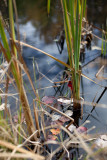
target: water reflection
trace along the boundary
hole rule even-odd
[[[59,59],[63,61],[67,62],[67,51],[66,47],[64,48],[64,42],[65,38],[61,31],[63,31],[63,20],[62,13],[60,5],[60,1],[54,0],[56,1],[52,1],[51,6],[51,12],[49,17],[47,14],[47,0],[17,0],[18,13],[19,17],[20,29],[21,36],[25,31],[26,33],[26,41],[31,44],[50,53]],[[37,60],[39,70],[46,75],[47,72],[47,77],[53,80],[54,78],[58,73],[58,72],[62,70],[62,66],[57,63],[51,59],[28,48],[24,47],[23,50],[23,56],[27,65],[28,65],[33,81],[34,83],[34,79],[32,63],[33,57],[32,59],[33,56],[36,62]],[[87,1],[88,5],[88,20],[94,24],[96,24],[101,27],[101,23],[105,23],[107,10],[106,12],[106,1],[104,0],[103,1],[99,0],[89,0],[91,1]],[[89,81],[83,79],[83,84],[84,82],[85,87],[82,92],[82,97],[84,94],[85,100],[90,101],[92,101],[93,97],[96,93],[97,92],[95,91],[99,89]],[[41,91],[40,96],[44,94],[51,95],[59,95],[59,94],[63,96],[63,92],[65,85],[62,85],[62,86],[56,89],[50,90],[50,89],[43,92],[43,90]],[[36,77],[39,82],[38,81],[39,84],[37,85],[38,89],[48,87],[46,86],[52,85],[47,79],[43,79],[39,81],[39,74],[37,68],[36,66]],[[83,63],[86,65],[92,60],[95,54],[94,51],[88,51],[87,54],[83,54],[81,58]],[[84,70],[83,68],[83,73],[87,75],[88,73],[90,78],[95,79],[93,78],[96,78],[91,76],[95,74],[95,71],[99,69],[99,65],[96,69],[96,67],[89,70],[89,67],[87,73],[87,66]],[[55,43],[54,40],[55,39],[58,34],[59,36],[57,45],[59,47],[57,48]],[[28,82],[26,77],[24,77],[24,82],[28,85],[27,81]],[[64,54],[59,55],[58,53],[58,49],[60,53],[62,53],[63,48],[64,50]],[[31,98],[30,103],[32,103],[32,99]],[[53,69],[54,65],[56,67]],[[93,91],[92,87],[94,87]],[[51,70],[52,72],[49,71]],[[100,128],[102,127],[101,125]]]
[[[64,48],[65,37],[65,33],[64,29],[62,30],[61,30],[59,35],[58,35],[54,41],[55,41],[59,52],[61,54]]]
[[[29,21],[31,22],[33,26],[36,30],[36,33],[40,33],[39,34],[40,39],[44,39],[45,43],[50,44],[48,43],[52,43],[54,38],[55,38],[55,35],[59,35],[58,34],[63,27],[63,20],[61,14],[62,16],[62,12],[61,9],[57,6],[59,6],[60,1],[54,0],[56,1],[52,1],[51,5],[51,9],[50,16],[47,15],[47,1],[41,0],[42,1],[34,0],[26,0],[20,1],[22,0],[17,0],[17,5],[18,11],[20,22],[21,24],[25,24]]]
[[[104,25],[106,23],[107,13],[107,7],[106,9],[107,5],[107,1],[105,0],[90,0],[88,1],[87,2],[88,6],[87,9],[87,13],[88,21],[91,22],[96,25],[100,27],[101,28],[103,23]]]

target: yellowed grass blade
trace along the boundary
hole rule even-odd
[[[29,156],[32,156],[30,157],[36,160],[44,160],[44,157],[40,155],[36,154],[35,154],[32,152],[28,151],[23,148],[20,147],[20,149],[17,145],[16,147],[15,145],[5,141],[1,140],[0,141],[0,146],[6,147],[6,148],[14,150],[15,148],[18,152],[26,154]]]

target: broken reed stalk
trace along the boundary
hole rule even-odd
[[[30,135],[35,131],[35,127],[33,122],[33,118],[32,117],[30,108],[26,94],[23,84],[22,75],[20,71],[20,68],[17,62],[17,60],[15,60],[15,58],[17,59],[18,56],[16,55],[17,51],[13,43],[12,43],[11,47],[13,48],[10,49],[9,45],[4,29],[3,20],[1,15],[0,18],[0,33],[3,44],[3,46],[1,42],[0,41],[0,46],[1,50],[4,55],[4,56],[8,63],[11,61],[10,69],[15,80],[19,94],[20,99],[24,113],[27,127],[28,131]],[[13,25],[11,29],[13,36],[11,37],[13,41],[14,39],[15,41],[15,37],[13,32],[14,28],[14,27]],[[13,17],[11,16],[9,17],[13,19]],[[12,57],[16,57],[14,58],[12,60]],[[9,10],[12,8],[10,7],[9,9]],[[14,21],[12,20],[10,19],[10,21]],[[13,15],[13,13],[10,14]],[[10,11],[11,12],[12,12],[12,10]],[[9,2],[10,4],[10,0]],[[10,5],[9,3],[9,7]],[[11,2],[12,4],[12,1]]]

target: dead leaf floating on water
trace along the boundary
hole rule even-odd
[[[53,104],[55,99],[55,97],[48,96],[44,96],[42,99],[43,102],[47,104]]]
[[[47,137],[47,141],[52,140],[56,140],[57,138],[57,136],[53,135],[48,135]]]
[[[73,114],[74,113],[70,110],[68,110],[64,113],[68,116],[72,116]]]
[[[69,104],[73,103],[73,99],[62,98],[58,98],[57,101],[61,103],[63,103],[67,105],[71,105]]]
[[[62,116],[59,118],[59,122],[60,121],[64,123],[70,121],[70,119],[64,116]]]
[[[57,121],[53,121],[52,120],[51,125],[56,125],[55,129],[56,128],[58,128],[65,123],[61,122],[63,121],[55,120]]]
[[[9,65],[7,61],[6,61],[3,63],[2,64],[3,67],[7,67]]]
[[[50,129],[50,131],[51,131],[53,135],[58,135],[60,133],[60,129],[56,128],[58,129]]]
[[[61,116],[59,115],[54,114],[52,117],[52,121],[54,121],[58,120]]]
[[[13,121],[14,123],[18,123],[19,121],[19,117],[20,116],[17,115],[13,116]],[[26,123],[25,120],[25,118],[24,113],[21,113],[21,118],[20,122],[23,123],[23,122]]]
[[[76,125],[75,127],[72,123],[68,128],[68,129],[72,134],[74,131],[75,128],[76,130]]]
[[[6,110],[5,109],[5,103],[2,103],[0,106],[0,111]],[[10,104],[7,104],[7,108],[11,107],[10,106]]]
[[[95,142],[95,143],[97,146],[98,147],[102,148],[107,147],[107,135],[101,135]]]
[[[77,128],[77,130],[80,134],[84,133],[87,134],[87,128],[83,126],[81,126]]]
[[[68,87],[72,90],[73,90],[72,82],[70,80],[68,83]]]

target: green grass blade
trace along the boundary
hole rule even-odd
[[[50,13],[50,8],[51,0],[47,0],[47,8],[48,16]]]
[[[14,26],[13,13],[13,9],[12,0],[9,0],[9,15],[10,27],[11,31],[12,39],[15,40],[15,31]],[[13,52],[15,56],[16,58],[17,56],[17,52],[16,48],[12,43]]]
[[[70,14],[71,28],[72,33],[73,43],[75,40],[75,24],[74,19],[75,21],[74,16],[74,0],[71,0],[70,3]],[[73,48],[74,46],[76,44],[73,44]]]
[[[104,37],[104,33],[102,32],[102,40],[101,51],[101,55],[103,55],[104,49],[104,42],[103,41]],[[102,25],[102,30],[104,29],[104,25]]]
[[[67,42],[70,54],[69,52],[68,54],[71,58],[70,62],[71,60],[71,67],[74,67],[74,63],[73,54],[73,50],[72,39],[71,41],[72,37],[71,31],[70,20],[69,19],[67,7],[66,0],[62,0],[62,5],[64,13],[64,17],[66,28],[68,43]]]
[[[2,17],[0,15],[0,33],[4,47],[5,50],[7,54],[8,62],[11,60],[11,56],[9,47],[7,37],[6,37],[3,24]]]

